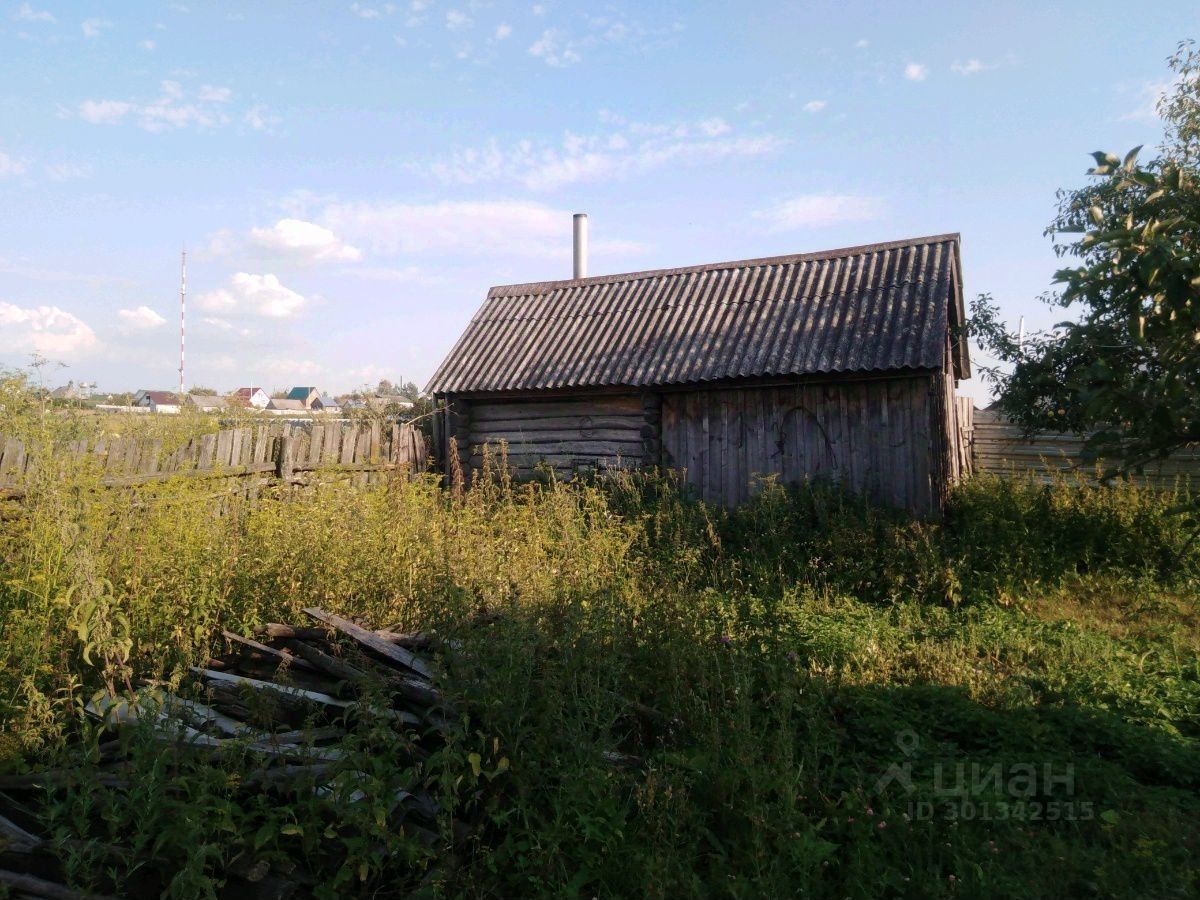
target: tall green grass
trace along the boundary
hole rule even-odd
[[[452,497],[428,478],[362,488],[343,482],[272,494],[253,504],[184,479],[127,491],[98,490],[86,473],[47,469],[16,516],[0,524],[0,726],[9,765],[23,765],[62,741],[78,701],[99,686],[174,677],[209,653],[217,625],[243,631],[314,605],[400,628],[432,628],[459,641],[463,661],[451,688],[474,716],[470,745],[443,759],[445,784],[480,784],[474,808],[483,823],[465,857],[427,882],[427,892],[456,896],[852,896],[1191,896],[1198,889],[1200,756],[1200,549],[1172,507],[1179,499],[1132,488],[977,479],[956,490],[942,523],[919,522],[821,488],[794,490],[767,483],[753,502],[731,513],[692,502],[671,478],[628,475],[605,483],[518,485],[495,479]],[[1022,765],[1073,767],[1072,803],[1089,804],[1090,816],[920,819],[913,804],[941,800],[936,775],[972,763],[1011,770]],[[386,867],[340,882],[339,892],[373,893],[395,876]],[[913,791],[876,785],[890,765],[910,764]],[[1014,801],[990,788],[969,794],[976,806]],[[216,845],[202,877],[216,877],[227,851]],[[474,774],[466,750],[480,753],[492,779]]]

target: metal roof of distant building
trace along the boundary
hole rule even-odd
[[[310,386],[295,386],[288,393],[287,398],[295,400],[306,400],[310,394],[317,392],[317,388]]]
[[[963,322],[958,234],[947,234],[820,252],[570,280],[494,287],[426,388],[432,394],[613,386],[641,387],[755,377],[942,368],[948,326]],[[965,341],[953,348],[957,376],[970,377]]]
[[[143,395],[143,399],[148,399],[158,405],[179,405],[181,401],[178,395],[170,391],[150,390],[146,390]]]

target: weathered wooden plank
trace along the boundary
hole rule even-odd
[[[511,444],[520,443],[534,444],[584,440],[613,441],[642,444],[643,439],[639,427],[625,429],[581,429],[490,431],[472,429],[470,437],[472,444],[495,443],[503,440]]]
[[[344,428],[342,438],[341,454],[339,460],[340,464],[345,465],[352,464],[355,458],[356,446],[358,438],[358,429],[352,426]]]
[[[29,874],[24,874],[0,869],[0,883],[8,886],[10,890],[23,892],[22,896],[30,896],[52,900],[117,900],[106,895],[80,892]]]
[[[138,469],[137,470],[139,474],[157,474],[159,471],[162,448],[162,441],[157,439],[150,442],[147,446],[139,461]]]
[[[206,681],[235,685],[242,685],[257,690],[280,695],[285,698],[293,700],[305,700],[321,705],[344,709],[350,705],[350,701],[342,700],[323,693],[275,683],[219,671],[192,666],[191,671]]]
[[[367,457],[364,461],[374,463],[378,463],[384,460],[383,452],[381,423],[378,421],[371,421],[369,429],[369,447]]]
[[[424,661],[410,651],[395,645],[375,634],[339,616],[328,613],[318,608],[304,608],[303,612],[313,618],[337,629],[364,646],[394,662],[426,678],[432,678],[432,671]]]
[[[294,469],[294,438],[289,434],[284,434],[278,440],[278,445],[276,461],[276,474],[282,480],[290,479]]]
[[[312,431],[306,460],[309,468],[318,468],[321,464],[324,446],[325,432],[326,426],[322,425],[314,425]]]
[[[346,426],[339,424],[325,427],[324,444],[321,456],[321,465],[326,466],[337,465],[339,451]]]
[[[257,463],[264,463],[268,461],[271,451],[271,441],[270,427],[261,425],[256,427],[255,432],[253,456],[252,462]]]
[[[547,416],[610,415],[629,414],[641,417],[641,400],[637,394],[628,395],[598,396],[562,401],[499,401],[477,402],[471,404],[471,418],[473,422],[494,420],[535,418]]]
[[[216,447],[212,462],[212,466],[220,468],[228,468],[231,451],[232,442],[232,434],[228,431],[219,431],[216,436]]]
[[[565,455],[582,456],[594,456],[598,458],[620,458],[630,460],[642,460],[642,447],[640,442],[586,441],[566,441],[543,444],[510,443],[506,445],[507,456]],[[479,455],[484,445],[472,444],[469,451],[474,455]],[[494,455],[499,455],[500,444],[489,445]]]
[[[477,420],[472,422],[471,429],[472,433],[479,432],[543,431],[620,429],[640,432],[644,417],[631,414],[625,415],[601,415],[573,414],[575,415],[518,417],[503,419]]]
[[[208,469],[213,467],[216,444],[217,439],[215,434],[204,434],[200,439],[196,467],[202,469]]]
[[[222,629],[222,636],[227,640],[253,650],[267,656],[277,659],[281,662],[303,669],[315,670],[315,667],[303,659],[261,643],[250,638]]]

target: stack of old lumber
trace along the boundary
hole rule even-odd
[[[76,899],[100,895],[83,893],[65,885],[63,857],[86,846],[140,871],[137,878],[121,886],[121,896],[158,897],[173,873],[156,870],[156,859],[132,860],[132,850],[115,843],[98,847],[94,835],[46,836],[44,808],[49,789],[88,785],[120,791],[138,776],[130,760],[131,735],[151,736],[153,744],[216,760],[227,754],[253,762],[239,789],[286,803],[290,796],[332,796],[331,780],[354,766],[343,745],[349,734],[369,720],[375,728],[382,722],[397,738],[396,770],[420,772],[420,763],[441,746],[457,719],[437,683],[445,651],[432,636],[371,629],[316,608],[310,608],[306,625],[267,624],[253,638],[222,631],[227,652],[194,669],[184,685],[173,691],[161,684],[148,684],[120,696],[100,694],[86,707],[89,715],[104,726],[104,737],[85,765],[0,777],[0,896]],[[308,896],[313,880],[302,863],[283,864],[244,853],[230,862],[223,897],[279,898]],[[432,845],[449,820],[417,778],[387,798],[388,826]],[[342,790],[339,802],[354,803],[367,798]]]

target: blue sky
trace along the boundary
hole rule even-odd
[[[961,231],[966,292],[992,292],[1006,314],[1035,326],[1055,321],[1036,301],[1058,266],[1042,231],[1053,213],[1056,188],[1083,184],[1091,150],[1123,151],[1161,138],[1152,102],[1168,78],[1163,59],[1200,24],[1196,2],[1113,2],[703,3],[436,2],[71,3],[0,2],[0,367],[24,366],[35,351],[70,368],[47,373],[47,381],[87,380],[108,391],[176,385],[179,249],[189,247],[188,381],[222,388],[313,383],[335,392],[385,377],[425,381],[493,284],[570,277],[570,213],[590,213],[593,274],[799,252],[950,231]]]

